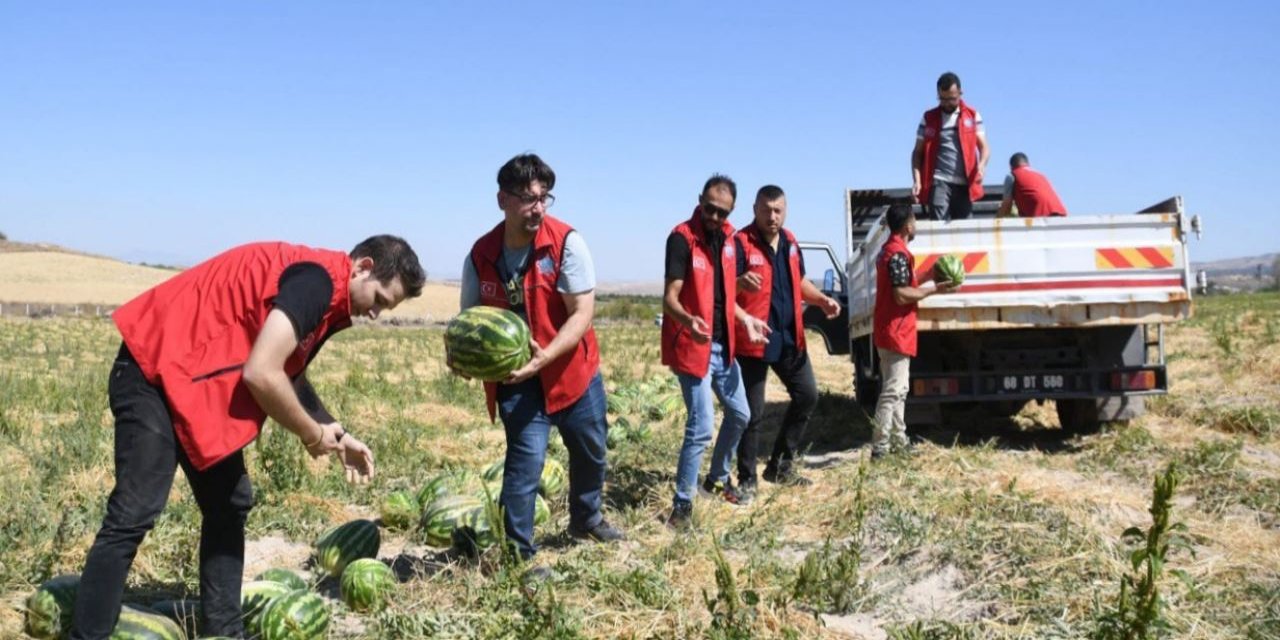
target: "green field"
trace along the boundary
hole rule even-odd
[[[650,426],[650,436],[622,442],[610,455],[607,516],[631,538],[620,546],[572,545],[563,531],[568,518],[563,499],[553,503],[551,525],[540,529],[541,561],[554,567],[558,578],[535,593],[518,588],[518,571],[496,552],[471,561],[425,545],[414,532],[383,532],[383,553],[404,579],[388,610],[353,615],[334,599],[332,637],[374,638],[687,637],[1072,638],[1103,634],[1104,621],[1116,619],[1121,579],[1135,573],[1122,531],[1151,525],[1152,481],[1172,462],[1182,478],[1172,501],[1172,519],[1186,524],[1188,548],[1170,548],[1158,586],[1166,607],[1155,615],[1169,638],[1280,638],[1280,294],[1198,299],[1195,318],[1174,327],[1167,338],[1173,393],[1149,403],[1150,413],[1131,424],[1072,439],[1058,430],[1051,405],[1032,405],[1010,420],[965,416],[928,432],[917,456],[872,464],[865,457],[869,421],[849,395],[849,363],[823,355],[816,358],[822,396],[811,428],[810,489],[782,489],[765,483],[756,504],[744,508],[699,502],[694,532],[672,534],[659,523],[669,505],[684,410],[663,413],[634,390],[670,394],[672,377],[661,365],[652,308],[622,301],[599,330],[607,385],[619,396],[613,419]],[[361,326],[331,340],[309,374],[334,415],[375,450],[379,475],[369,487],[350,487],[332,465],[311,463],[295,438],[272,424],[247,452],[258,504],[249,519],[250,564],[306,568],[306,548],[326,528],[355,517],[376,517],[381,498],[397,489],[415,489],[444,468],[480,469],[503,455],[503,431],[487,421],[481,388],[444,372],[441,329]],[[5,320],[0,324],[0,638],[20,635],[23,600],[36,584],[53,575],[78,571],[102,517],[112,472],[112,430],[104,385],[119,339],[109,321],[90,319]],[[140,549],[125,600],[143,603],[195,593],[199,512],[184,481],[178,480],[165,513]],[[770,383],[769,427],[781,417],[782,388]]]

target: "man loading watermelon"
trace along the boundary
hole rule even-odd
[[[305,376],[305,368],[330,336],[350,326],[354,316],[374,317],[421,292],[426,277],[412,248],[401,238],[381,234],[363,241],[350,254],[276,242],[242,245],[184,271],[126,303],[112,317],[124,340],[109,377],[109,404],[115,419],[115,486],[110,495],[103,524],[88,555],[81,579],[77,598],[70,639],[108,639],[120,613],[125,580],[138,546],[165,506],[177,466],[181,465],[203,514],[199,558],[202,623],[205,634],[238,637],[244,633],[240,596],[244,558],[245,523],[254,498],[241,449],[257,437],[268,415],[299,438],[313,457],[337,453],[351,482],[365,483],[374,475],[373,453],[328,413]]]
[[[595,276],[591,256],[579,231],[546,213],[554,201],[555,172],[536,154],[521,154],[508,161],[499,169],[497,203],[505,218],[475,243],[463,266],[461,309],[484,305],[513,310],[529,323],[531,359],[504,380],[484,384],[491,419],[500,415],[505,428],[506,449],[501,496],[506,534],[524,560],[533,557],[537,549],[533,539],[536,496],[543,469],[551,425],[557,426],[569,455],[569,533],[573,538],[608,542],[622,539],[624,535],[604,520],[601,509],[606,463],[606,395],[599,367],[599,353],[593,328]],[[527,576],[539,581],[551,576],[547,567],[532,567]]]
[[[933,287],[921,286],[915,273],[914,257],[908,248],[908,242],[914,238],[916,221],[910,204],[897,204],[890,207],[885,218],[891,234],[883,246],[876,262],[876,291],[873,332],[882,378],[882,388],[876,407],[872,443],[872,458],[878,459],[894,451],[904,452],[909,449],[905,423],[905,402],[908,392],[911,359],[917,354],[917,336],[916,323],[918,303],[931,295],[954,291],[963,279],[962,267],[957,261],[947,260],[947,269],[962,269],[958,274],[944,269],[938,270],[947,280],[940,281],[930,273],[925,280],[935,280]]]

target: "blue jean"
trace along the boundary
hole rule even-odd
[[[538,377],[513,385],[499,385],[497,395],[499,412],[506,432],[506,453],[500,501],[505,512],[504,521],[507,536],[524,558],[532,557],[537,549],[533,541],[535,500],[545,460],[551,425],[558,427],[569,456],[569,500],[570,528],[580,531],[590,530],[602,522],[601,507],[606,465],[607,438],[606,395],[601,375],[597,373],[581,397],[569,407],[553,414],[546,414],[543,388]]]
[[[713,395],[719,398],[724,415],[713,450],[709,480],[713,482],[728,481],[734,453],[749,419],[749,405],[739,366],[736,361],[724,358],[723,347],[718,343],[712,342],[708,374],[700,378],[685,373],[677,373],[688,415],[676,474],[675,503],[691,503],[695,492],[697,479],[704,451],[712,439],[714,416]]]

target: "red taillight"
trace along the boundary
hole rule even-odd
[[[1115,390],[1149,390],[1155,388],[1156,384],[1156,376],[1154,371],[1144,370],[1145,371],[1125,372],[1115,372],[1111,374],[1111,387]]]
[[[931,378],[914,380],[913,391],[914,396],[921,396],[954,395],[958,393],[959,389],[959,381],[955,378]]]

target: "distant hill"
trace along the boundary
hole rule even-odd
[[[1192,262],[1193,271],[1205,270],[1210,277],[1218,276],[1237,275],[1255,276],[1260,265],[1264,276],[1272,275],[1275,262],[1280,253],[1270,253],[1257,256],[1232,258],[1206,262]]]
[[[25,243],[0,240],[0,303],[24,303],[62,305],[92,305],[117,306],[178,273],[177,269],[134,264],[107,257],[94,255],[46,243]],[[457,313],[459,304],[458,286],[429,281],[421,296],[406,302],[385,317],[438,321],[447,320]]]

